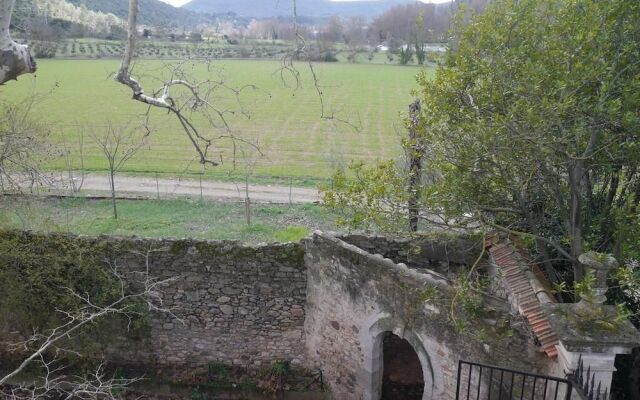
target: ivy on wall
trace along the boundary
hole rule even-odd
[[[11,332],[18,337],[25,338],[35,332],[44,332],[62,324],[67,317],[65,313],[78,314],[87,303],[76,295],[87,297],[93,304],[107,305],[120,297],[121,283],[109,267],[109,263],[116,259],[111,257],[119,252],[118,246],[104,241],[82,241],[63,235],[56,235],[55,239],[27,232],[10,231],[0,233],[0,331]],[[109,343],[108,339],[124,331],[132,338],[142,339],[149,328],[148,316],[142,304],[131,302],[127,307],[140,313],[132,322],[122,316],[111,315],[83,328],[78,336],[70,339],[73,343],[66,344],[79,354],[99,356],[99,343]]]

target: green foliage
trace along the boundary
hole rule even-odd
[[[479,290],[481,287],[475,282],[461,275],[454,283],[455,294],[450,306],[451,308],[450,316],[457,332],[461,333],[467,331],[472,327],[475,320],[482,315],[483,310],[482,298]]]
[[[581,298],[591,302],[596,294],[595,290],[596,278],[595,273],[590,269],[581,281],[574,282],[574,290]]]
[[[278,360],[271,365],[268,372],[270,374],[279,377],[283,377],[289,374],[290,369],[290,365],[288,361],[280,360]]]
[[[630,318],[636,327],[640,327],[640,269],[636,260],[631,260],[625,265],[617,269],[613,272],[614,288],[608,292],[608,300],[618,304],[622,304],[630,310]]]
[[[41,332],[59,325],[67,318],[59,310],[70,313],[77,313],[86,304],[71,292],[88,297],[95,304],[104,306],[110,304],[120,297],[120,284],[104,263],[104,255],[109,253],[105,243],[82,244],[61,235],[54,240],[45,240],[40,236],[28,233],[10,232],[2,232],[0,239],[0,282],[4,282],[0,290],[0,321],[10,322],[12,331],[29,334],[35,331]],[[131,325],[117,317],[107,317],[83,329],[81,337],[95,337],[101,335],[108,338],[110,334],[120,333],[130,327],[131,337],[143,337],[148,328],[148,317],[142,304],[132,300],[128,305],[130,311],[140,311],[142,316],[134,319]],[[93,345],[90,340],[78,343],[81,348],[73,348],[81,353]]]
[[[461,227],[476,229],[480,226],[520,234],[546,259],[567,259],[547,268],[551,279],[572,281],[567,274],[573,272],[579,280],[584,271],[576,258],[587,249],[614,254],[619,259],[635,258],[638,253],[638,206],[640,202],[640,115],[636,112],[640,107],[640,24],[640,3],[623,0],[606,1],[590,0],[496,0],[483,14],[475,16],[459,15],[451,50],[437,70],[435,78],[427,74],[418,76],[419,90],[415,93],[422,101],[419,138],[424,145],[425,177],[418,192],[422,216],[433,216]],[[406,204],[407,187],[398,177],[404,176],[404,166],[391,162],[384,162],[372,167],[359,166],[352,168],[353,176],[340,170],[334,177],[334,186],[327,196],[328,204],[342,208],[350,217],[344,220],[353,225],[375,222],[379,225],[394,225]],[[411,143],[404,141],[404,150],[411,151]]]
[[[287,376],[290,374],[291,370],[289,362],[284,360],[278,360],[261,372],[259,382],[258,380],[257,386],[262,390],[267,393],[275,394],[285,389],[286,381]]]
[[[169,27],[188,26],[194,26],[200,23],[212,22],[212,18],[206,15],[197,13],[181,8],[176,8],[157,0],[140,0],[140,4],[139,23],[146,25]],[[105,13],[111,13],[121,18],[126,20],[128,13],[128,0],[112,0],[108,1],[100,0],[67,0],[69,3],[81,6],[83,5],[90,10],[99,11]]]
[[[427,303],[435,299],[439,292],[437,287],[435,286],[428,286],[420,292],[420,298],[421,302],[427,302]]]
[[[361,229],[377,229],[389,232],[400,232],[406,229],[408,217],[406,207],[408,196],[404,189],[407,184],[407,176],[397,166],[395,162],[390,160],[379,163],[373,166],[368,166],[361,162],[354,162],[350,164],[348,171],[338,169],[333,176],[331,187],[322,187],[324,205],[339,213],[340,217],[337,222],[341,225]]]
[[[300,226],[294,225],[295,226],[290,226],[282,230],[276,232],[275,235],[276,239],[281,242],[295,242],[300,240],[308,236],[310,232],[309,228],[304,226]]]
[[[640,118],[635,112],[640,104],[637,57],[640,53],[640,29],[635,21],[640,17],[640,7],[636,2],[581,0],[572,2],[528,0],[524,1],[500,0],[491,5],[486,13],[473,19],[461,32],[457,46],[431,81],[425,76],[419,78],[424,106],[425,140],[433,158],[429,164],[443,175],[430,190],[427,202],[438,207],[450,216],[471,215],[485,222],[518,228],[551,240],[575,256],[581,252],[584,241],[600,251],[611,250],[612,235],[610,217],[613,210],[622,211],[624,202],[636,185],[638,161],[637,130]]]
[[[222,363],[218,362],[213,362],[208,364],[208,377],[209,381],[216,382],[223,382],[221,383],[227,382],[229,378],[230,372],[226,365]]]
[[[258,389],[257,384],[253,379],[248,378],[244,378],[237,386],[239,388],[243,390],[254,390]]]
[[[210,399],[208,395],[207,394],[202,392],[197,386],[196,388],[192,389],[191,398],[191,400],[208,400]]]
[[[413,57],[413,52],[414,54],[413,48],[408,45],[400,48],[399,55],[399,64],[402,65],[406,65],[410,63]]]
[[[417,42],[416,42],[414,46],[417,63],[422,66],[425,62],[427,57],[427,53],[424,49],[423,47],[423,43]]]
[[[596,308],[588,307],[576,309],[575,313],[566,316],[571,325],[584,332],[592,332],[594,333],[599,331],[604,333],[618,330],[622,323],[626,323],[632,315],[632,312],[628,309],[624,303],[617,304],[613,313],[607,312],[602,308]]]

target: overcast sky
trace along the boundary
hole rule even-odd
[[[180,6],[185,4],[189,2],[191,0],[161,0],[167,3],[171,4],[175,6]],[[442,3],[449,2],[452,0],[420,0],[426,3]],[[356,0],[331,0],[334,1],[358,1]],[[255,0],[258,1],[264,1],[262,0]]]

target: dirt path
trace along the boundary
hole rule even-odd
[[[134,176],[123,176],[116,176],[116,190],[119,196],[140,196],[154,199],[158,197],[163,198],[173,198],[180,197],[199,198],[201,194],[203,198],[230,201],[243,201],[245,196],[244,185],[225,182],[219,182],[202,180],[202,187],[199,180],[195,179],[159,178],[157,182],[154,177]],[[249,196],[252,202],[267,203],[313,203],[321,200],[317,189],[267,185],[255,185],[249,184]],[[89,195],[106,195],[110,193],[108,176],[95,174],[85,175],[82,187],[82,193]],[[61,182],[55,186],[62,187],[68,186]]]

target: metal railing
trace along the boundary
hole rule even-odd
[[[570,400],[573,390],[573,383],[566,379],[518,371],[485,364],[470,362],[460,360],[458,368],[456,395],[456,400],[510,400],[514,399],[527,400]]]
[[[601,391],[601,384],[600,380],[596,388],[595,384],[596,373],[591,371],[590,365],[585,371],[584,363],[581,356],[580,356],[577,369],[570,374],[569,379],[576,386],[576,391],[583,400],[610,400],[610,395],[608,392],[608,387]]]

